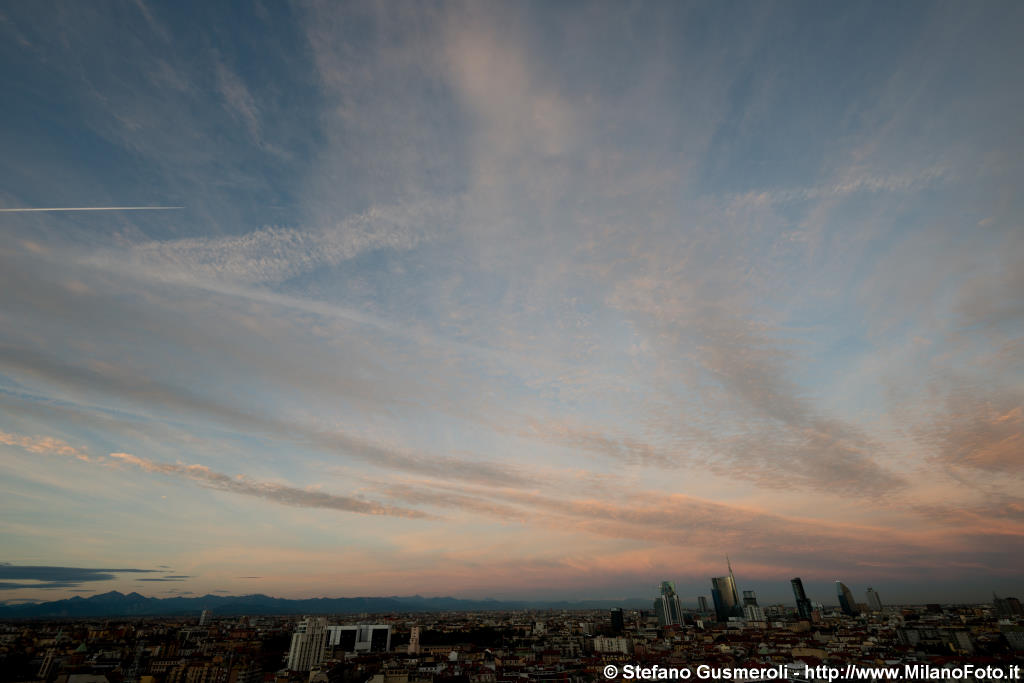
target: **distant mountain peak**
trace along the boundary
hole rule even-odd
[[[604,600],[579,602],[557,601],[501,601],[493,599],[463,599],[451,597],[433,597],[413,596],[287,599],[258,594],[239,596],[206,595],[199,597],[176,596],[165,598],[147,597],[135,592],[125,595],[115,590],[84,599],[79,596],[51,602],[0,605],[0,619],[29,618],[132,617],[199,615],[204,609],[222,615],[348,614],[490,610],[547,609],[585,609],[647,606],[645,601],[616,601]]]

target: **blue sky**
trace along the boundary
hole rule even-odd
[[[1022,9],[1017,3],[491,3],[487,4],[257,3],[245,7],[140,1],[106,5],[26,3],[0,9],[0,70],[8,93],[0,117],[0,209],[166,205],[166,211],[0,212],[0,544],[10,565],[97,569],[80,583],[17,577],[0,598],[20,600],[115,588],[154,594],[261,591],[278,595],[454,594],[467,597],[606,597],[646,595],[664,578],[700,595],[730,552],[740,581],[782,600],[794,574],[829,597],[832,579],[899,599],[982,599],[992,591],[1020,592],[1018,567],[1024,562],[1022,308]],[[167,569],[166,585],[102,568]]]

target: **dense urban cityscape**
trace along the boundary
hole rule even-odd
[[[609,679],[692,678],[696,679],[765,678],[804,682],[862,677],[912,679],[1018,680],[1024,659],[1024,609],[1018,598],[994,596],[989,604],[888,605],[874,588],[867,587],[860,602],[846,584],[837,580],[834,605],[808,599],[801,577],[791,579],[792,603],[761,605],[754,591],[739,591],[731,565],[727,575],[711,578],[711,596],[698,596],[695,606],[685,605],[671,581],[663,581],[650,609],[463,611],[344,615],[241,616],[209,610],[183,617],[15,620],[0,624],[0,681],[54,683],[573,683]]]

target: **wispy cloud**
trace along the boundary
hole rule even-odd
[[[234,71],[220,61],[217,66],[216,73],[218,88],[228,108],[246,127],[251,138],[258,143],[261,139],[261,123],[257,105],[250,91]]]
[[[82,449],[69,445],[65,441],[51,437],[33,437],[16,435],[0,431],[0,444],[18,447],[33,453],[58,455],[75,457],[81,460],[89,460],[88,454]]]
[[[377,206],[328,227],[303,230],[284,227],[268,227],[236,237],[194,238],[139,244],[130,248],[127,256],[135,267],[146,270],[154,276],[185,281],[200,278],[238,283],[277,283],[321,267],[336,266],[361,254],[383,249],[403,251],[448,230],[454,221],[457,202],[450,200],[424,200],[396,206]],[[121,253],[107,256],[107,262],[120,261]]]
[[[713,282],[696,284],[675,280],[670,273],[663,279],[646,276],[620,285],[612,296],[612,303],[626,311],[638,326],[658,336],[657,353],[669,356],[675,354],[692,360],[678,379],[698,388],[705,400],[721,412],[719,418],[705,410],[691,412],[701,415],[696,452],[709,454],[707,464],[737,477],[776,482],[781,485],[842,490],[865,495],[905,485],[902,476],[880,465],[881,445],[870,438],[862,429],[839,418],[822,414],[789,377],[799,358],[791,344],[786,344],[786,329],[757,320],[742,297],[724,298],[713,291]],[[668,433],[687,430],[685,422],[678,427],[664,425]]]
[[[544,421],[531,423],[520,432],[525,436],[552,442],[572,448],[592,452],[625,464],[671,468],[699,462],[695,454],[676,451],[654,445],[643,440],[628,436],[610,434],[604,429],[565,422]]]
[[[238,428],[273,435],[280,439],[350,458],[354,458],[377,467],[443,478],[453,478],[499,486],[528,485],[535,479],[512,465],[488,462],[483,459],[425,454],[384,444],[340,431],[330,431],[273,416],[251,412],[243,407],[220,402],[175,386],[137,376],[124,370],[104,363],[87,367],[75,366],[42,356],[31,350],[0,346],[0,367],[6,366],[18,374],[26,373],[43,379],[90,392],[104,392],[122,400],[132,398],[150,406],[158,406],[188,415],[211,417]],[[37,449],[47,444],[10,435],[12,445],[20,445],[24,442]]]
[[[194,481],[205,488],[261,498],[284,505],[296,507],[318,508],[372,515],[378,515],[411,518],[428,518],[427,514],[419,510],[385,505],[364,499],[332,494],[310,489],[301,489],[271,482],[256,481],[242,475],[233,477],[214,471],[204,465],[192,465],[159,463],[125,453],[111,453],[110,457],[117,461],[137,467],[145,471],[180,477]]]
[[[971,468],[992,472],[1001,472],[1011,476],[1024,471],[1024,398],[1012,392],[997,391],[993,392],[964,389],[952,392],[946,397],[944,409],[936,412],[933,424],[921,427],[918,435],[922,442],[933,450],[936,460],[946,466]]]
[[[156,573],[160,570],[129,568],[84,568],[76,567],[19,565],[0,563],[0,590],[17,590],[39,588],[65,588],[76,587],[84,583],[100,581],[113,581],[121,574]]]
[[[866,556],[886,557],[894,571],[916,566],[927,567],[947,566],[953,557],[968,561],[978,549],[971,540],[984,525],[985,512],[955,520],[956,509],[939,518],[931,509],[918,508],[918,512],[933,518],[937,526],[927,533],[847,522],[787,516],[748,506],[725,504],[683,495],[666,494],[655,491],[636,491],[602,499],[577,498],[512,490],[497,492],[418,481],[415,485],[379,484],[378,492],[403,502],[453,509],[524,525],[541,536],[553,530],[567,530],[593,537],[631,541],[641,540],[659,547],[686,547],[698,555],[716,557],[716,549],[740,546],[763,562],[786,561],[844,568]],[[1020,529],[1011,524],[999,529],[989,528],[987,533],[1004,538],[1008,545],[999,554],[1011,563],[1021,552],[1015,541]],[[1012,515],[1012,506],[1002,516]],[[936,534],[945,539],[939,543]]]

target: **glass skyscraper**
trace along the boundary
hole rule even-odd
[[[735,580],[730,561],[727,554],[727,565],[729,572],[728,576],[712,578],[712,596],[715,608],[717,622],[728,622],[730,617],[744,618],[743,606],[740,602]]]
[[[659,626],[678,625],[682,625],[683,621],[683,617],[681,603],[672,583],[664,580],[661,585],[661,594],[654,602],[653,606],[658,618]]]
[[[742,608],[739,599],[734,578],[731,574],[726,576],[712,578],[712,594],[717,620],[721,622],[728,622],[729,618],[742,616]]]
[[[866,592],[867,604],[870,610],[874,612],[881,612],[883,608],[879,595],[872,587],[868,587]]]
[[[810,620],[813,609],[810,600],[808,599],[803,586],[801,578],[795,576],[791,581],[793,591],[796,602],[796,605],[800,619]]]
[[[857,616],[859,613],[851,592],[847,586],[840,581],[836,581],[837,595],[840,607],[843,613],[849,616]]]

